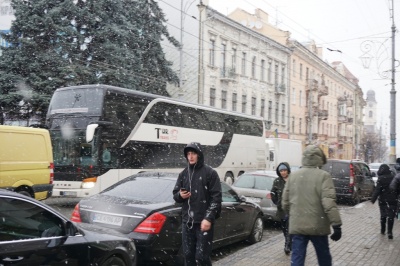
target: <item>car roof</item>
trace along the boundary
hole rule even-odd
[[[277,171],[269,170],[258,170],[256,171],[250,171],[243,173],[246,174],[258,175],[271,176],[278,177],[277,173],[275,172]]]

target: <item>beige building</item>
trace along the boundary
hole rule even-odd
[[[358,85],[358,81],[341,62],[335,62],[331,65],[322,60],[322,48],[316,46],[314,42],[303,44],[290,39],[290,33],[276,28],[268,23],[268,14],[257,8],[253,14],[237,9],[228,16],[238,22],[249,27],[253,30],[271,38],[288,47],[291,51],[288,67],[288,86],[287,93],[289,106],[287,136],[292,139],[302,140],[304,145],[312,143],[320,146],[329,158],[350,159],[358,157],[359,146],[363,128],[362,121],[363,107],[365,103],[362,96],[362,91]]]
[[[276,132],[282,137],[288,137],[288,118],[289,114],[288,89],[288,66],[290,55],[290,50],[280,43],[232,19],[227,17],[205,5],[200,6],[200,30],[199,83],[198,94],[199,103],[223,109],[264,117],[266,121],[267,136]],[[253,26],[262,29],[266,23],[260,21]]]

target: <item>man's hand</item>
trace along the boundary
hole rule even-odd
[[[341,237],[342,233],[341,232],[341,226],[339,225],[335,225],[337,226],[332,226],[332,227],[334,231],[332,235],[329,237],[334,241],[338,241]]]
[[[181,198],[186,199],[190,197],[191,195],[191,193],[185,190],[180,190],[180,194]]]
[[[203,219],[201,223],[201,231],[204,232],[210,230],[211,226],[211,222],[207,221],[209,220]]]

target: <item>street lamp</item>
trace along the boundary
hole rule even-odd
[[[392,24],[391,31],[392,29],[392,34],[391,38],[392,42],[391,72],[392,73],[391,77],[390,104],[390,146],[389,163],[395,163],[396,159],[396,101],[395,78],[395,35],[396,29],[394,21],[394,1],[392,0],[392,7],[391,12]],[[380,73],[379,68],[381,65],[382,54],[386,52],[386,49],[384,44],[386,41],[382,43],[375,41],[364,41],[361,45],[361,49],[364,53],[360,58],[362,61],[364,68],[369,68],[370,63],[374,57],[373,54],[377,55],[377,59],[376,61],[379,75],[383,78],[388,78],[388,69]],[[387,58],[383,58],[384,61]]]

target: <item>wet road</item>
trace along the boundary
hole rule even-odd
[[[79,199],[65,198],[51,198],[44,201],[42,201],[49,205],[63,214],[68,218],[70,218],[73,210],[75,206],[79,201]],[[242,241],[213,251],[212,256],[212,261],[214,262],[219,260],[239,250],[250,245],[246,241]],[[264,229],[262,241],[266,240],[277,235],[282,234],[279,225],[277,225],[272,223],[268,223],[264,225]],[[339,209],[345,209],[352,207],[343,203],[338,204]]]

